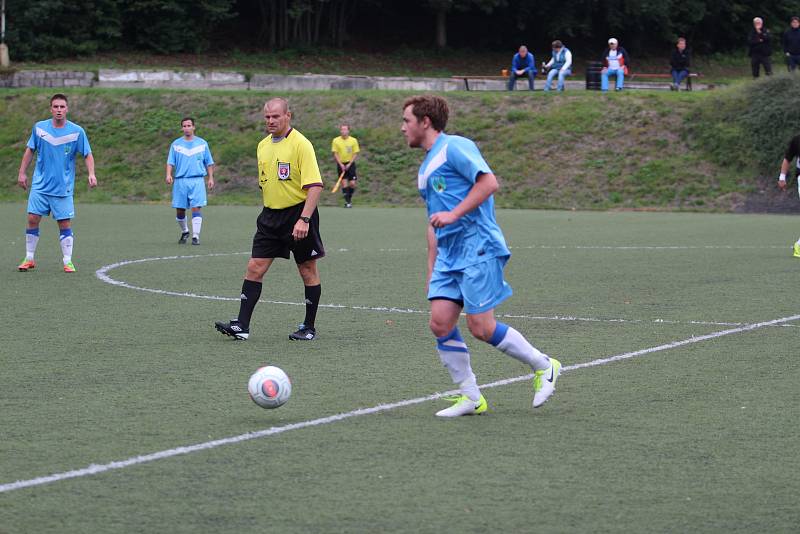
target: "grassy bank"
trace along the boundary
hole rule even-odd
[[[704,133],[707,142],[698,144],[687,136],[696,118],[720,103],[713,93],[674,93],[632,91],[613,95],[579,92],[557,95],[518,93],[448,94],[452,109],[449,131],[475,138],[504,186],[496,201],[503,207],[581,209],[643,208],[735,211],[756,191],[755,166],[726,164],[724,158],[709,157],[713,134]],[[267,95],[250,92],[186,92],[162,90],[99,90],[70,91],[70,118],[86,127],[95,155],[100,188],[88,193],[83,185],[76,188],[78,200],[105,202],[166,201],[170,190],[164,183],[164,165],[169,142],[180,135],[179,120],[184,115],[196,116],[199,135],[209,142],[218,164],[218,188],[209,200],[213,203],[258,203],[258,191],[255,178],[255,146],[264,135],[260,109]],[[314,142],[324,177],[329,183],[335,178],[329,148],[340,120],[349,120],[364,149],[359,171],[364,180],[356,202],[377,205],[414,205],[417,201],[415,174],[423,153],[406,148],[399,130],[400,108],[405,92],[308,92],[291,94],[295,126]],[[0,186],[1,200],[21,201],[26,195],[15,186],[16,171],[33,121],[47,118],[50,91],[34,90],[0,92],[0,169],[7,178]],[[340,199],[326,193],[323,203],[334,204]],[[79,178],[82,185],[86,171],[79,164]]]

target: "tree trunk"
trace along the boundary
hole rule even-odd
[[[447,46],[447,39],[446,16],[446,9],[440,9],[436,15],[436,44],[437,48],[442,49]]]
[[[269,21],[270,25],[269,34],[269,45],[270,49],[275,49],[277,42],[277,8],[275,0],[270,0],[269,5],[270,14]]]
[[[319,43],[321,20],[325,5],[320,1],[318,4],[318,8],[315,12],[314,17],[313,41],[314,45]]]
[[[338,24],[336,40],[336,46],[340,48],[343,46],[344,41],[346,32],[347,8],[347,0],[341,0],[340,13],[338,19]]]
[[[287,0],[281,0],[280,5],[281,16],[280,47],[285,48],[289,41],[289,18],[288,11]]]

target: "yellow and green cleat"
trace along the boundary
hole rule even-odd
[[[800,243],[795,243],[793,247],[793,257],[800,258]]]
[[[551,366],[547,369],[536,371],[534,378],[534,392],[533,407],[537,408],[544,404],[550,397],[554,393],[556,382],[560,373],[561,368],[561,364],[556,358],[550,358]]]
[[[63,271],[66,273],[75,273],[76,269],[73,263],[71,262],[72,261],[65,263],[63,267]]]

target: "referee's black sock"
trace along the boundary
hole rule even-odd
[[[309,328],[314,328],[317,311],[321,294],[321,285],[320,284],[313,286],[305,286],[305,297],[306,311],[305,318],[303,322],[304,325]]]
[[[249,329],[249,325],[253,311],[260,297],[262,289],[262,282],[258,282],[245,279],[242,286],[242,291],[240,297],[240,309],[238,317],[238,320],[245,329]]]
[[[348,203],[352,203],[352,198],[355,191],[356,190],[352,187],[350,187],[348,193],[347,201]]]

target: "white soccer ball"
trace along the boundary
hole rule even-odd
[[[248,391],[251,398],[254,402],[263,408],[271,409],[279,407],[285,403],[290,397],[292,388],[291,382],[287,374],[281,369],[275,366],[266,366],[260,368],[254,373],[251,376],[248,383]]]

